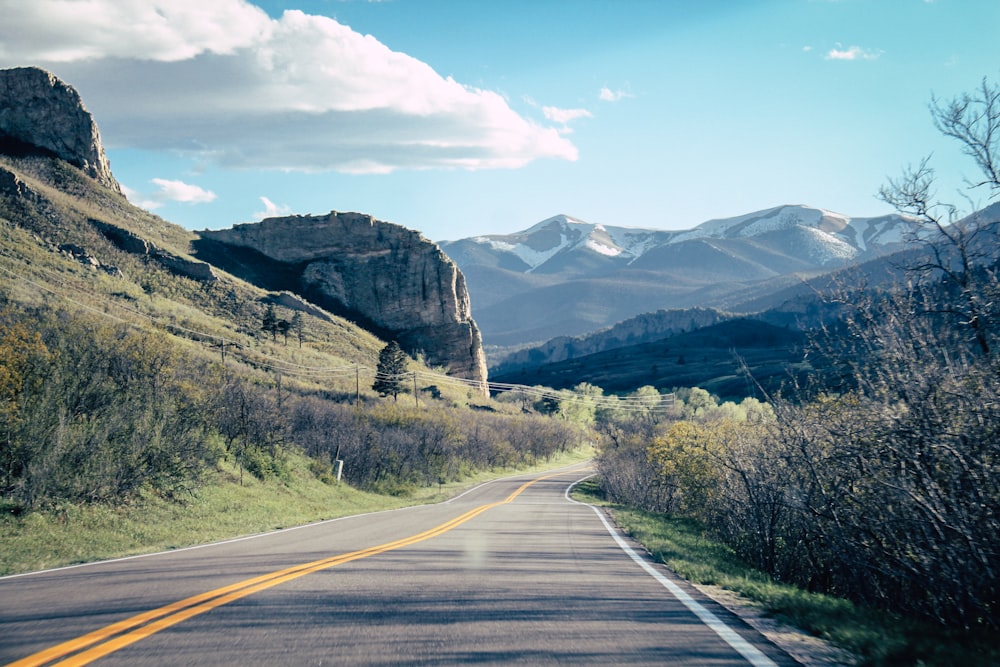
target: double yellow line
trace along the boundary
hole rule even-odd
[[[527,488],[537,482],[554,477],[559,473],[537,478],[525,483],[503,500],[475,508],[458,517],[418,534],[376,546],[295,566],[246,580],[197,595],[134,616],[13,662],[8,667],[34,667],[51,664],[68,667],[87,664],[192,617],[266,589],[324,569],[415,544],[445,533],[495,507],[511,502]]]

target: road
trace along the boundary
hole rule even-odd
[[[0,664],[199,665],[449,665],[466,664],[795,665],[791,658],[728,612],[633,551],[637,546],[613,535],[599,510],[569,500],[566,488],[588,474],[579,466],[553,473],[514,477],[485,484],[445,503],[341,519],[213,545],[0,579]]]

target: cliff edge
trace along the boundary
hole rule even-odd
[[[102,184],[116,192],[121,193],[121,187],[113,176],[101,140],[98,128],[92,116],[86,109],[78,92],[49,72],[36,67],[23,67],[0,70],[0,152],[13,155],[42,154],[59,158],[77,167]]]
[[[470,299],[463,274],[439,247],[415,231],[359,213],[333,212],[324,216],[296,216],[269,218],[257,223],[236,225],[232,229],[200,232],[202,238],[210,242],[212,249],[203,247],[213,262],[237,254],[218,245],[255,253],[242,262],[243,270],[232,264],[221,268],[244,274],[252,270],[255,282],[270,281],[269,288],[282,288],[297,292],[321,307],[353,317],[396,339],[411,354],[422,353],[429,365],[445,366],[450,374],[480,383],[484,392],[487,372],[480,332],[471,315]]]

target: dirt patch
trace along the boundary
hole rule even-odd
[[[806,634],[794,627],[783,623],[767,615],[760,606],[733,592],[714,586],[694,584],[697,589],[728,609],[785,651],[805,667],[854,667],[858,660],[850,653],[833,645],[822,639]]]

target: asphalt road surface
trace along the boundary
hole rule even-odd
[[[0,579],[0,663],[22,665],[330,665],[587,664],[610,665],[795,665],[795,661],[732,615],[635,551],[637,546],[614,534],[598,510],[569,500],[566,488],[588,474],[581,465],[553,473],[516,477],[484,484],[446,503],[347,518],[208,546]]]

